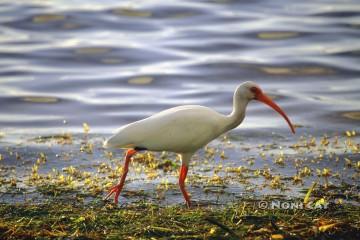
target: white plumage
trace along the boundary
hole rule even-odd
[[[178,153],[193,152],[197,150],[224,132],[228,121],[227,117],[207,107],[192,105],[176,107],[160,112],[145,119],[131,123],[122,127],[117,130],[116,134],[109,138],[105,143],[105,147],[120,148],[145,148],[151,151],[169,151]]]

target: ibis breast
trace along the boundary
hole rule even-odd
[[[226,117],[207,107],[190,105],[173,108],[163,111],[145,119],[126,125],[118,129],[116,133],[105,142],[105,147],[122,148],[145,148],[152,151],[168,151],[180,153],[189,152],[194,152],[205,145],[224,132],[224,124]]]

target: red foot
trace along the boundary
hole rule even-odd
[[[122,190],[122,188],[121,184],[116,184],[118,185],[113,186],[109,191],[105,198],[103,199],[107,200],[109,198],[115,193],[114,199],[114,203],[117,204],[118,204],[118,199],[120,194]]]
[[[129,163],[131,158],[135,153],[136,155],[136,150],[130,149],[126,152],[124,168],[123,169],[123,173],[118,184],[112,187],[109,191],[109,192],[104,199],[105,201],[115,193],[114,199],[114,203],[116,204],[118,203],[118,199],[121,192],[125,183],[126,176],[128,172]]]

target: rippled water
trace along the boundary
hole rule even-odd
[[[341,132],[354,129],[359,133],[360,109],[360,3],[356,1],[288,1],[284,0],[252,1],[219,0],[207,1],[85,1],[42,1],[38,0],[16,1],[2,0],[0,5],[0,131],[7,135],[1,141],[0,153],[5,157],[3,164],[9,173],[15,163],[18,175],[25,174],[35,162],[40,151],[46,152],[50,158],[43,168],[47,171],[54,167],[59,169],[69,165],[94,167],[104,161],[103,152],[96,148],[94,156],[82,155],[78,150],[80,137],[75,137],[77,142],[74,146],[49,148],[47,144],[39,146],[28,140],[33,136],[65,132],[82,132],[82,122],[90,123],[92,133],[98,133],[95,146],[100,146],[104,135],[122,125],[145,117],[170,107],[186,104],[198,104],[211,107],[223,113],[230,113],[232,106],[232,97],[235,87],[243,81],[254,80],[282,106],[299,129],[296,138],[291,136],[287,124],[275,113],[263,104],[253,103],[248,107],[247,116],[241,127],[243,133],[235,131],[232,137],[238,147],[227,151],[232,160],[249,156],[257,156],[255,167],[264,167],[264,162],[259,161],[258,150],[243,151],[244,145],[253,147],[260,143],[295,141],[302,133],[319,136],[325,132]],[[275,170],[285,175],[294,174],[294,167],[279,168]],[[237,194],[245,188],[237,183],[227,191]],[[72,157],[70,162],[58,161],[56,154],[67,156],[67,151]],[[20,139],[20,145],[11,144],[13,136]],[[13,152],[19,153],[24,162],[16,161],[17,156]],[[226,164],[238,166],[239,162],[231,161]],[[182,202],[181,195],[177,192],[177,202]],[[344,155],[355,161],[356,155]]]
[[[277,101],[288,113],[294,122],[309,128],[328,130],[353,128],[358,126],[360,117],[360,61],[360,4],[356,1],[308,1],[303,3],[284,1],[164,1],[80,1],[5,1],[0,3],[0,83],[0,127],[11,132],[46,132],[66,129],[81,130],[82,122],[88,122],[94,132],[109,132],[123,124],[146,117],[163,109],[184,104],[199,104],[209,106],[225,114],[231,111],[232,95],[236,85],[247,80],[256,81],[267,92],[277,97]],[[262,104],[252,103],[242,127],[287,128],[283,120]]]

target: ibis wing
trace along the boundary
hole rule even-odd
[[[222,129],[220,123],[223,116],[208,108],[199,106],[185,106],[174,108],[161,112],[150,117],[127,125],[119,129],[116,134],[111,137],[105,144],[109,147],[127,148],[134,147],[143,147],[153,151],[161,151],[184,152],[195,151],[209,142],[220,134]]]

